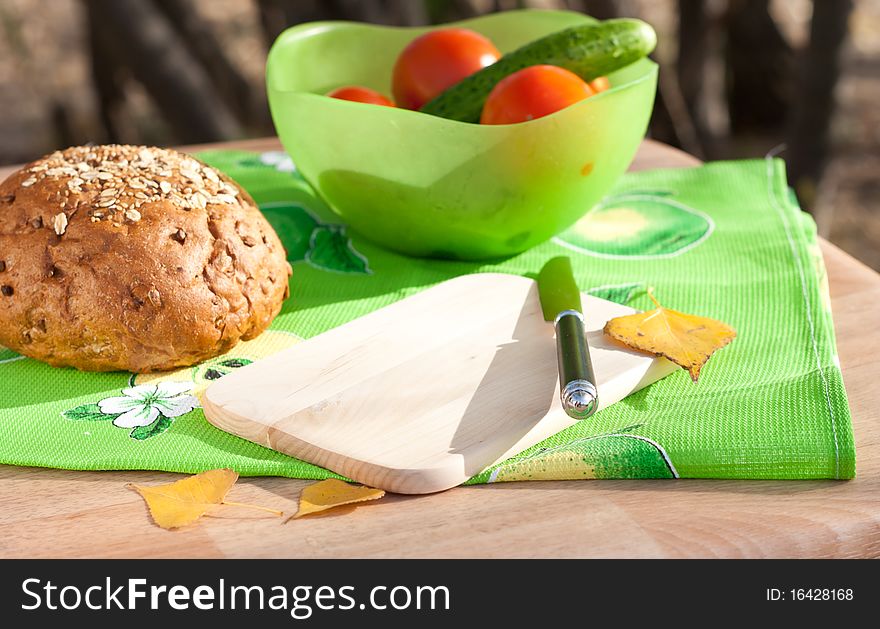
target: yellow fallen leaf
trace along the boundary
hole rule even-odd
[[[701,368],[715,351],[735,339],[736,331],[725,323],[709,318],[686,314],[662,307],[649,289],[648,295],[658,308],[650,311],[614,318],[607,322],[604,328],[605,334],[633,349],[665,357],[688,371],[693,381],[697,382]]]
[[[381,498],[385,495],[384,490],[361,486],[357,486],[335,479],[329,479],[307,486],[302,492],[300,498],[299,509],[292,519],[344,505],[374,500]]]
[[[225,501],[225,497],[238,478],[238,473],[230,469],[214,469],[167,484],[147,487],[131,484],[126,486],[134,489],[142,496],[149,508],[152,518],[158,526],[167,529],[178,528],[194,522],[204,515],[211,508],[220,504],[239,506],[269,511],[280,516],[281,512],[256,506]]]

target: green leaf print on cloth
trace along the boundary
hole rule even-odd
[[[97,404],[85,404],[65,411],[61,414],[69,420],[82,421],[109,421],[113,420],[118,416],[111,414],[107,414],[103,413]]]
[[[624,305],[628,304],[635,296],[646,291],[646,287],[644,283],[623,283],[621,284],[608,285],[591,288],[586,291],[589,295]]]
[[[161,416],[152,423],[148,425],[135,427],[130,434],[133,439],[140,440],[144,440],[158,435],[164,432],[170,428],[172,424],[172,419],[164,416]]]
[[[260,204],[261,210],[278,234],[287,252],[288,262],[304,261],[316,268],[330,272],[370,274],[367,258],[354,248],[343,225],[322,223],[314,214],[300,204],[284,202]]]
[[[306,257],[307,262],[321,269],[343,273],[359,273],[366,274],[370,273],[366,258],[353,248],[343,226],[339,225],[326,225],[316,228],[313,232],[311,241],[312,245]]]

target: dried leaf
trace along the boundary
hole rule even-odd
[[[693,381],[697,382],[701,368],[715,351],[735,339],[736,331],[725,323],[709,318],[686,314],[662,307],[649,289],[648,295],[657,306],[654,310],[611,319],[606,324],[604,328],[605,334],[633,349],[665,357],[688,371]]]
[[[134,489],[142,496],[149,508],[152,518],[158,526],[167,529],[177,528],[195,522],[214,506],[222,504],[254,508],[271,512],[281,516],[281,512],[256,506],[224,501],[225,497],[238,478],[238,473],[230,469],[214,469],[167,484],[147,487],[130,484],[126,486]]]
[[[292,519],[344,505],[374,500],[381,498],[385,495],[384,490],[361,486],[357,486],[335,479],[328,479],[308,486],[301,492],[299,509]]]

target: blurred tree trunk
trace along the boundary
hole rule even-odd
[[[696,111],[702,85],[708,44],[707,38],[709,23],[706,6],[702,0],[678,0],[677,4],[678,22],[678,41],[677,72],[683,98],[691,111]]]
[[[218,141],[242,136],[241,128],[216,92],[204,69],[193,58],[164,16],[153,3],[143,0],[86,0],[96,19],[102,23],[101,33],[107,33],[108,47],[100,53],[116,56],[131,70],[133,77],[143,84],[181,142],[195,142]]]
[[[323,20],[346,19],[340,15],[336,3],[332,0],[261,0],[257,0],[257,4],[264,38],[268,45],[271,45],[280,33],[287,28],[298,23]]]
[[[400,16],[399,24],[410,26],[421,26],[429,23],[428,14],[425,0],[388,0],[389,4],[397,8],[395,12]]]
[[[704,157],[710,157],[714,152],[715,139],[708,123],[704,107],[706,84],[707,61],[712,52],[710,44],[715,28],[706,3],[702,0],[677,0],[678,26],[678,48],[676,62],[676,73],[683,106],[687,111],[695,137],[694,141],[700,145]]]
[[[175,29],[190,53],[202,66],[219,94],[240,122],[263,133],[270,133],[272,128],[265,91],[261,89],[256,89],[230,60],[216,34],[199,14],[191,0],[155,0],[156,5],[167,17],[169,22]]]
[[[484,12],[484,7],[485,3],[474,0],[426,0],[424,2],[429,21],[434,24],[438,24],[458,20],[465,19],[476,16]]]
[[[92,78],[98,103],[99,117],[109,143],[118,143],[122,141],[123,134],[121,130],[121,113],[124,102],[123,90],[118,75],[121,71],[115,63],[115,57],[110,48],[107,35],[97,14],[96,5],[90,2],[86,4],[86,14]]]
[[[601,20],[612,19],[621,16],[619,4],[616,0],[583,0],[582,5],[584,5],[581,10],[593,17]]]
[[[777,27],[769,11],[769,0],[729,0],[726,28],[727,97],[731,128],[734,134],[762,134],[781,130],[784,125],[788,109],[792,102],[793,90],[792,72],[794,65],[794,54]]]
[[[814,205],[817,188],[830,152],[829,139],[831,122],[834,109],[834,90],[840,75],[840,55],[847,33],[848,20],[853,4],[851,0],[837,0],[833,2],[823,1],[814,1],[809,44],[803,52],[799,60],[797,88],[789,134],[787,158],[789,179],[793,184],[802,203],[809,209]]]
[[[265,41],[270,45],[284,29],[296,24],[313,21],[326,20],[350,20],[363,22],[402,25],[416,25],[428,23],[430,2],[422,0],[256,0]]]
[[[700,158],[705,158],[705,151],[694,121],[695,108],[690,105],[680,82],[681,74],[660,70],[658,78],[658,89],[650,125],[650,131],[652,138],[680,148]],[[664,57],[662,65],[675,58],[667,51],[663,50],[671,45],[661,40],[652,58],[657,61],[658,54]],[[690,63],[692,52],[679,36],[677,54],[679,62],[686,58]],[[702,6],[695,7],[683,6],[686,2],[679,3],[679,29],[684,21],[682,14],[687,13],[690,18],[690,10],[695,8],[703,11]],[[697,72],[702,71],[702,66],[692,62],[689,67]]]

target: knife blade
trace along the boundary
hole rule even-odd
[[[539,273],[537,283],[544,319],[553,322],[555,327],[561,403],[567,415],[578,420],[586,419],[595,412],[598,406],[598,393],[585,332],[581,296],[573,275],[570,258],[562,256],[548,260]]]

